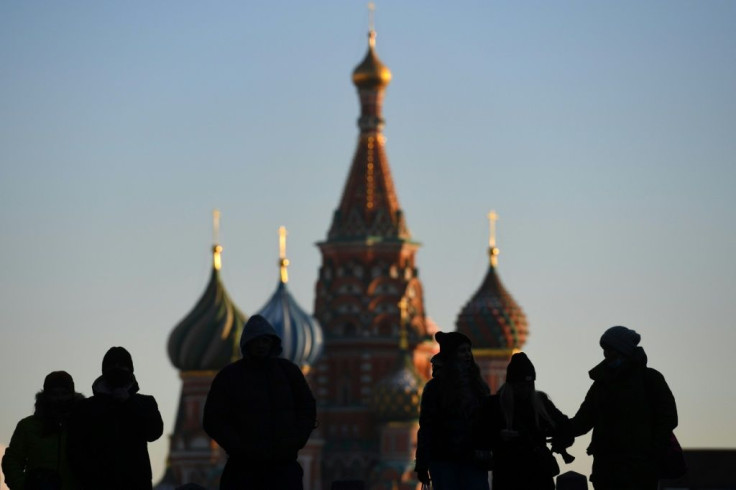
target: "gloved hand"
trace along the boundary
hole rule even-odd
[[[429,485],[430,481],[430,478],[428,469],[418,469],[416,470],[417,476],[417,478],[422,484]]]

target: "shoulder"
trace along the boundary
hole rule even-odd
[[[35,415],[32,415],[25,417],[18,422],[16,430],[21,431],[30,431],[34,430],[42,424],[41,418]]]
[[[555,406],[551,399],[545,392],[541,391],[536,391],[537,395],[539,399],[545,406],[550,407],[555,407]]]
[[[143,404],[155,406],[157,406],[157,403],[154,396],[144,394],[136,393],[131,397]]]
[[[648,390],[651,389],[658,390],[664,387],[668,387],[667,383],[664,377],[660,372],[653,368],[647,367],[644,371],[644,376],[645,384]]]
[[[294,363],[287,359],[283,358],[276,358],[275,360],[274,367],[283,371],[284,374],[290,379],[298,379],[296,380],[305,379],[304,375],[299,367]]]
[[[220,382],[218,383],[226,382],[231,379],[240,375],[244,372],[245,368],[245,364],[243,359],[239,360],[229,364],[220,370],[214,378],[214,382]]]

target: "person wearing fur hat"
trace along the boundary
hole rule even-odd
[[[434,336],[440,346],[440,352],[433,359],[433,376],[424,387],[421,402],[415,469],[418,480],[424,484],[432,483],[434,490],[488,490],[488,472],[490,461],[490,449],[480,438],[482,419],[481,408],[490,391],[480,374],[480,370],[473,357],[471,349],[471,339],[459,332],[439,332]]]
[[[507,368],[506,381],[496,394],[489,398],[487,414],[490,428],[489,435],[494,458],[493,477],[493,490],[551,490],[555,488],[554,478],[559,472],[559,467],[553,455],[546,444],[547,438],[554,438],[560,441],[561,434],[569,434],[569,418],[559,411],[546,394],[535,389],[536,372],[533,364],[525,353],[519,352],[512,356]],[[572,439],[565,446],[572,445]]]
[[[587,452],[593,456],[591,480],[596,490],[632,489],[645,490],[656,490],[658,486],[657,456],[668,444],[671,432],[677,425],[677,413],[675,400],[662,374],[656,370],[647,366],[647,356],[639,343],[641,338],[638,333],[624,326],[615,326],[606,330],[599,341],[605,358],[588,373],[593,383],[575,416],[571,420],[573,434],[577,436],[593,430],[592,439]]]
[[[92,384],[93,396],[82,401],[72,414],[69,445],[71,462],[85,489],[106,490],[152,490],[152,475],[147,443],[157,440],[163,434],[163,422],[154,396],[140,394],[130,353],[124,347],[112,347],[106,352],[102,362],[102,374]]]
[[[23,419],[18,423],[2,460],[2,469],[5,476],[5,483],[10,490],[34,490],[44,488],[50,488],[62,490],[76,490],[80,488],[78,482],[70,468],[66,446],[68,437],[68,421],[75,404],[84,398],[81,394],[75,392],[73,379],[66,371],[54,371],[46,376],[43,385],[43,390],[36,394],[35,409],[34,414]]]
[[[272,325],[261,315],[252,315],[244,326],[240,346],[243,357],[222,369],[213,381],[205,403],[203,425],[204,429],[227,453],[228,457],[220,482],[220,490],[261,489],[301,490],[303,471],[297,460],[298,451],[305,446],[316,422],[316,403],[304,376],[298,366],[286,359],[279,357],[282,351],[281,340]]]

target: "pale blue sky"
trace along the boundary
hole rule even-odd
[[[730,1],[377,2],[377,52],[395,75],[385,98],[387,149],[400,202],[415,239],[423,243],[417,258],[428,314],[444,329],[453,329],[456,315],[481,282],[487,266],[487,210],[499,212],[500,277],[528,315],[531,334],[526,350],[537,366],[539,384],[566,413],[574,414],[590,383],[586,371],[602,357],[597,338],[608,325],[623,324],[640,331],[652,365],[664,372],[677,398],[681,421],[677,434],[685,447],[732,447],[736,444],[734,362],[736,303],[736,191],[736,3]],[[289,229],[290,289],[301,305],[311,311],[319,257],[315,242],[325,239],[356,145],[358,102],[349,74],[366,53],[368,16],[365,2],[210,2],[161,0],[154,2],[0,2],[0,371],[4,372],[0,410],[0,444],[7,444],[18,419],[32,412],[33,396],[50,370],[67,369],[87,396],[107,347],[122,344],[132,352],[142,391],[156,395],[169,433],[172,427],[181,384],[164,351],[169,332],[197,301],[209,277],[212,208],[222,210],[223,278],[232,297],[246,314],[256,313],[277,286],[277,226]],[[150,448],[156,478],[162,470],[169,442],[164,437]],[[583,440],[575,445],[576,471],[590,471]]]

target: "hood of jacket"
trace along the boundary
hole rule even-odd
[[[244,326],[240,342],[240,348],[243,358],[248,358],[246,347],[247,343],[256,338],[263,336],[271,336],[274,340],[271,352],[268,357],[277,357],[282,353],[283,349],[281,343],[281,339],[272,325],[261,315],[252,315]]]

